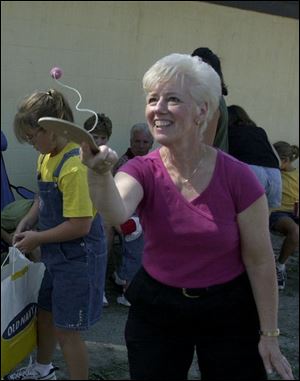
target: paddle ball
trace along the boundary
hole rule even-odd
[[[63,72],[61,68],[57,67],[53,67],[50,71],[50,74],[52,78],[57,79],[61,78],[63,74]]]

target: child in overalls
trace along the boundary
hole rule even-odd
[[[93,129],[91,133],[97,146],[106,145],[110,138],[112,134],[112,123],[109,117],[102,113],[97,113],[98,118],[98,122],[94,129],[95,120],[95,115],[91,116],[85,121],[83,126],[85,130],[89,131],[89,130]],[[109,255],[110,243],[111,227],[104,223],[104,228],[107,241],[107,250]],[[109,304],[105,294],[105,290],[104,289],[103,298],[103,307],[108,307]]]
[[[70,374],[70,379],[88,379],[88,355],[86,345],[80,334],[80,330],[85,330],[98,321],[101,315],[107,257],[106,242],[101,217],[93,208],[89,195],[86,169],[80,161],[78,146],[74,143],[68,143],[64,137],[60,137],[49,131],[42,129],[37,122],[40,117],[49,116],[73,121],[72,111],[61,93],[53,89],[47,92],[39,91],[24,99],[19,108],[14,120],[14,130],[19,141],[26,141],[41,153],[38,162],[38,173],[39,195],[29,212],[18,225],[14,239],[17,247],[26,254],[38,246],[41,246],[41,259],[46,268],[39,295],[38,306],[38,345],[36,362],[7,376],[6,379],[56,379],[55,368],[51,362],[57,340],[61,348]],[[38,220],[38,231],[30,230]]]

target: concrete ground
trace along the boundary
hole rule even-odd
[[[117,291],[111,282],[107,279],[106,295],[110,305],[104,309],[101,320],[86,333],[84,334],[90,357],[90,370],[89,379],[94,380],[129,380],[127,355],[124,338],[124,329],[128,311],[128,307],[116,304]],[[283,303],[287,303],[289,307],[289,312],[292,326],[289,326],[290,331],[284,332],[280,338],[282,347],[289,360],[293,363],[294,372],[297,380],[299,376],[299,370],[297,366],[299,350],[298,340],[299,302],[299,268],[294,266],[298,261],[298,254],[293,260],[293,270],[291,274],[290,286],[289,281],[286,290],[280,294],[279,323],[279,327],[288,326],[285,322],[287,315],[287,309]],[[57,379],[64,380],[68,380],[67,370],[60,349],[57,349],[53,363],[60,368],[57,372]],[[190,370],[189,377],[190,380],[201,379],[195,360]],[[272,236],[272,240],[275,253],[277,254],[283,238],[277,236]],[[109,274],[112,270],[112,263],[109,264]]]

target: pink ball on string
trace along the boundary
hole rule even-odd
[[[55,79],[59,79],[62,76],[63,72],[61,68],[57,67],[53,67],[50,72],[51,77]]]

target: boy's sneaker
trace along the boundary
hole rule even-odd
[[[56,380],[55,370],[59,369],[58,368],[52,366],[47,375],[42,376],[40,372],[36,369],[36,364],[34,363],[20,369],[12,373],[11,373],[3,378],[5,380]]]
[[[125,286],[126,284],[126,280],[121,279],[118,275],[116,271],[114,271],[112,275],[112,278],[115,284],[119,286]]]
[[[123,292],[123,288],[126,284],[126,280],[121,279],[116,272],[113,272],[109,278],[109,279],[113,284],[116,291],[120,294]]]
[[[122,296],[117,297],[117,303],[123,305],[127,307],[130,307],[131,305],[129,301],[125,298],[124,294],[120,295]]]
[[[108,307],[109,305],[108,301],[106,297],[105,293],[103,293],[103,307]]]
[[[277,267],[276,266],[277,279],[278,285],[278,289],[280,290],[284,290],[286,284],[286,280],[287,276],[286,271],[285,269],[280,269]]]

